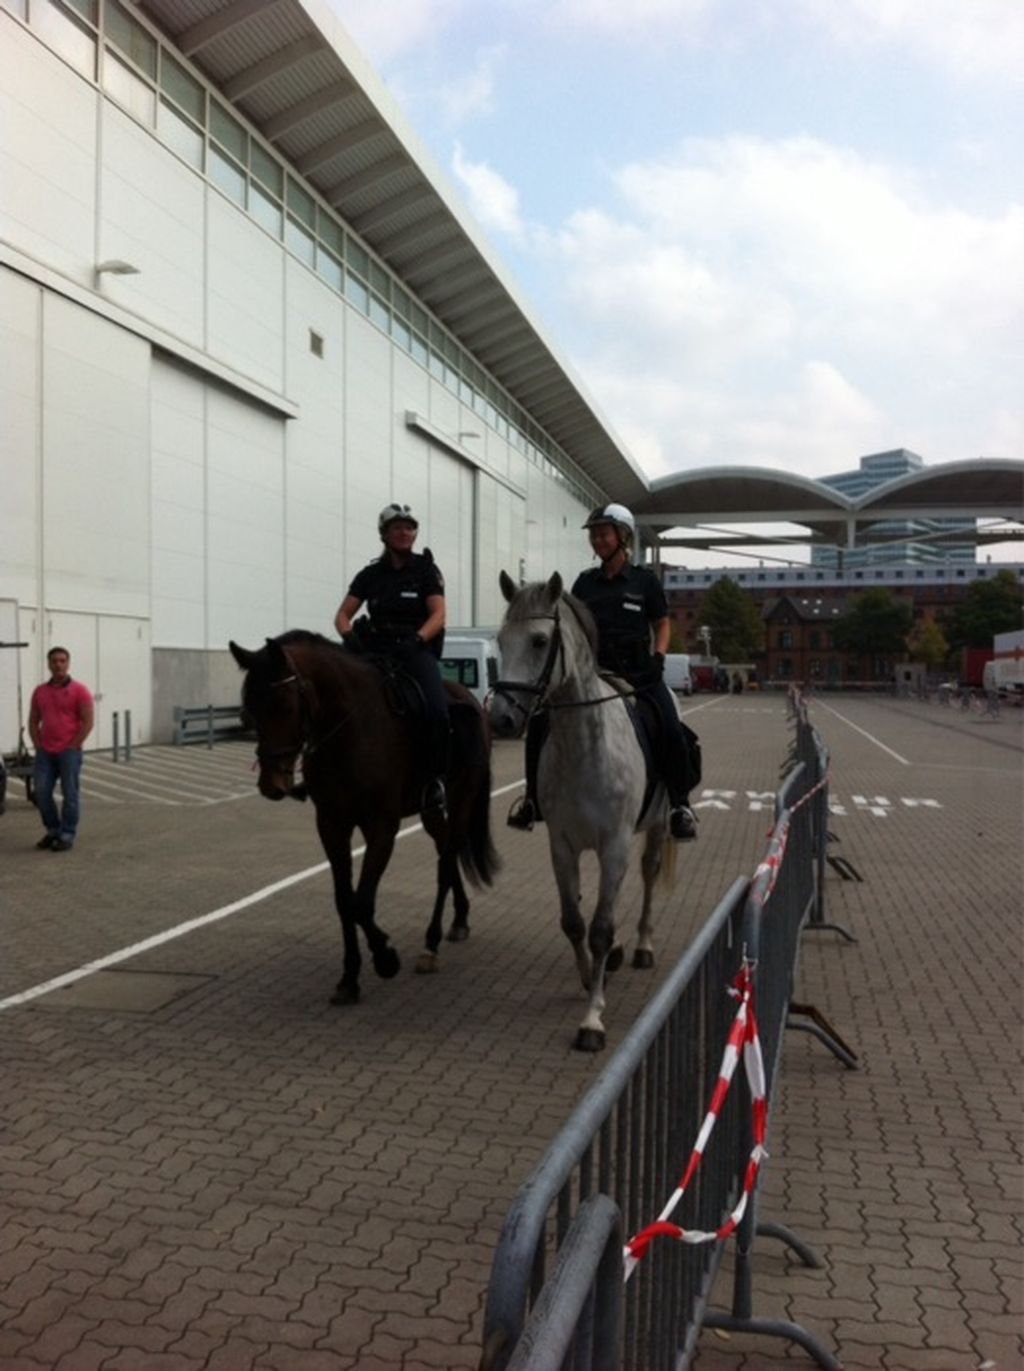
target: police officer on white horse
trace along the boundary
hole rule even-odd
[[[663,680],[664,660],[669,644],[671,627],[664,590],[654,571],[631,560],[636,524],[630,509],[614,502],[593,510],[584,525],[600,565],[579,574],[571,593],[588,607],[598,631],[598,660],[601,668],[622,678],[655,704],[660,718],[665,759],[664,776],[670,807],[669,831],[676,840],[687,841],[697,838],[697,820],[689,804],[689,790],[700,781],[700,750],[696,734],[680,721],[674,696]],[[509,826],[528,830],[540,817],[536,796],[537,761],[546,731],[543,716],[534,716],[527,737],[527,791],[523,801],[508,815]]]
[[[382,554],[356,574],[337,613],[334,625],[347,645],[390,658],[415,681],[424,700],[427,741],[425,760],[429,778],[423,794],[422,811],[444,811],[446,806],[445,778],[450,759],[450,733],[447,695],[443,686],[438,663],[442,648],[446,617],[443,577],[428,549],[422,555],[412,551],[418,532],[418,521],[407,504],[390,503],[379,512],[378,531],[384,546]],[[365,602],[369,621],[352,622]]]

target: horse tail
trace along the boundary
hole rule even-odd
[[[470,807],[468,826],[457,853],[460,866],[465,877],[473,886],[490,885],[501,866],[501,860],[493,843],[490,824],[490,800],[491,778],[489,722],[481,710],[472,714],[466,711],[466,723],[471,725],[465,729],[466,769],[467,780],[475,786],[469,801]]]
[[[669,887],[674,883],[676,866],[677,851],[678,845],[670,835],[666,834],[662,847],[662,858],[659,869],[658,880],[662,886]]]

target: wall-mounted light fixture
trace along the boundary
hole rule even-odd
[[[94,273],[97,283],[102,275],[107,274],[122,276],[140,274],[140,269],[134,265],[122,259],[106,259],[95,266]]]
[[[457,436],[460,442],[465,439],[477,439],[481,437],[481,434],[477,431],[459,431]]]

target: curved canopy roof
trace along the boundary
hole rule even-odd
[[[647,487],[642,475],[542,329],[455,194],[325,0],[139,0],[143,9],[177,46],[295,168],[602,490],[635,500]]]
[[[995,519],[1018,522],[1024,520],[1024,461],[980,458],[929,467],[888,482],[855,499],[818,481],[768,469],[744,467],[706,468],[657,479],[633,507],[640,523],[659,532],[674,528],[787,522],[803,526],[808,532],[784,541],[849,545],[899,540],[882,520]],[[963,529],[949,533],[948,542],[993,541],[986,533]],[[708,548],[707,530],[693,538],[671,538],[669,544]],[[726,534],[723,544],[737,546],[737,540]]]

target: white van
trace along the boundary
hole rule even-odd
[[[458,630],[446,634],[440,664],[442,678],[466,686],[482,704],[488,691],[499,678],[497,633],[487,630],[472,631]]]
[[[670,653],[665,655],[664,674],[664,679],[669,688],[682,694],[688,696],[692,694],[693,684],[690,666],[690,658],[689,654]]]

